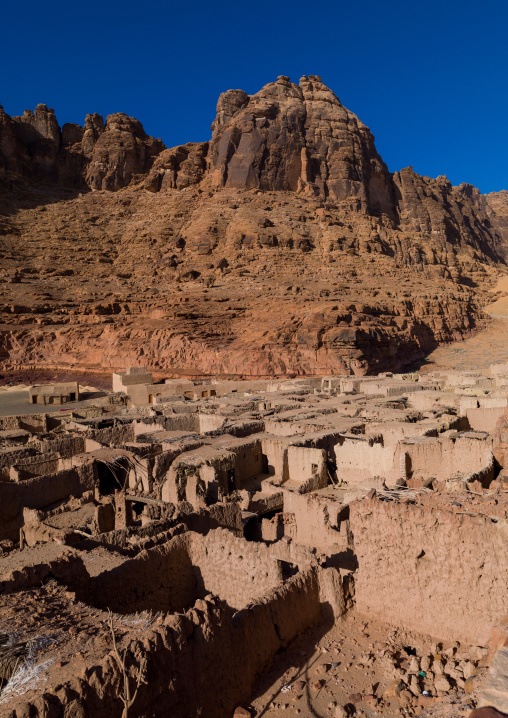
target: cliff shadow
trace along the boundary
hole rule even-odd
[[[65,201],[73,200],[81,195],[90,193],[92,190],[84,184],[73,187],[47,183],[37,183],[31,179],[0,177],[0,217],[8,218],[16,215],[20,210],[35,209]]]

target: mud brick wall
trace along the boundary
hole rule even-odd
[[[93,439],[103,445],[117,448],[124,443],[135,441],[135,436],[133,424],[124,424],[113,427],[109,427],[101,429],[91,429],[87,432],[86,436]]]
[[[394,446],[384,446],[379,443],[374,443],[363,438],[355,439],[344,438],[335,448],[335,456],[337,467],[337,474],[338,478],[352,484],[366,485],[365,481],[375,476],[379,476],[389,480],[394,480],[398,477],[400,472],[397,464],[394,463]]]
[[[348,509],[335,499],[313,493],[303,494],[283,488],[284,500],[284,511],[294,514],[296,527],[296,542],[303,545],[312,546],[325,553],[332,554],[347,550],[349,545],[348,522]]]
[[[0,452],[0,470],[6,469],[8,474],[9,467],[13,464],[28,460],[31,457],[36,455],[35,449],[31,448],[7,448]]]
[[[211,530],[221,527],[226,528],[239,538],[243,538],[244,529],[241,509],[235,501],[230,503],[218,503],[214,504],[208,508],[182,516],[181,520],[186,524],[190,531],[206,534]]]
[[[196,606],[183,614],[167,616],[161,625],[155,625],[132,636],[127,652],[127,661],[133,655],[146,657],[147,684],[141,684],[134,709],[136,715],[154,716],[223,718],[232,714],[235,707],[250,700],[255,680],[261,671],[271,662],[278,651],[307,629],[318,624],[322,615],[322,599],[320,595],[320,577],[324,570],[313,567],[293,577],[236,613],[215,598],[197,601]],[[72,677],[54,697],[51,709],[70,716],[78,698],[80,715],[86,718],[119,718],[122,714],[121,693],[122,677],[115,661],[109,654],[102,661],[86,667],[76,659],[76,669],[68,672]],[[24,707],[29,715],[36,714],[35,705],[27,703]]]
[[[278,563],[267,546],[237,538],[225,529],[215,529],[204,537],[191,533],[190,554],[192,562],[196,568],[198,590],[201,594],[212,593],[219,596],[235,609],[240,609],[252,600],[261,596],[281,580],[281,571]]]
[[[503,518],[495,522],[485,517],[458,515],[431,504],[419,505],[380,501],[374,498],[350,503],[350,521],[359,568],[355,581],[356,604],[359,611],[368,617],[377,617],[394,625],[432,635],[443,640],[457,640],[472,644],[484,643],[492,627],[506,615],[508,562],[508,523]]]
[[[145,610],[171,612],[187,610],[199,597],[196,590],[197,582],[189,555],[189,534],[185,533],[174,538],[167,543],[142,552],[132,559],[126,561],[114,569],[103,572],[91,580],[88,588],[81,598],[90,604],[119,613],[128,614]]]
[[[26,480],[20,483],[8,482],[0,482],[0,539],[10,539],[15,541],[19,539],[19,530],[23,524],[22,507],[41,509],[61,500],[68,499],[71,494],[76,497],[81,496],[85,491],[94,490],[94,472],[92,463],[78,467],[61,471],[51,475],[41,476]]]
[[[17,480],[21,481],[39,476],[45,476],[56,473],[63,468],[63,463],[58,457],[54,458],[39,455],[29,459],[23,463],[17,463],[11,466],[10,471],[10,476],[12,480]]]
[[[181,454],[187,451],[191,451],[202,446],[204,442],[199,436],[194,439],[179,442],[167,449],[163,444],[164,450],[159,454],[155,456],[152,471],[152,479],[157,484],[163,483],[167,479],[167,474],[174,460]]]
[[[497,422],[504,412],[504,407],[481,407],[479,408],[469,408],[465,410],[465,416],[466,416],[471,429],[477,431],[483,431],[494,434]]]
[[[64,549],[60,555],[54,558],[46,559],[41,562],[30,563],[17,569],[5,572],[0,575],[0,594],[27,590],[33,587],[39,586],[49,577],[55,578],[67,585],[71,585],[75,587],[81,587],[85,585],[89,577],[88,573],[80,556],[73,553],[68,549]]]
[[[144,551],[110,571],[106,571],[91,580],[89,590],[82,598],[93,605],[126,614],[146,610],[169,612],[186,610],[198,599],[210,593],[217,595],[235,609],[241,608],[271,589],[281,578],[279,563],[266,546],[247,542],[234,536],[226,529],[217,529],[204,536],[191,532],[177,536],[163,545]]]
[[[162,420],[162,424],[165,431],[188,431],[194,433],[199,433],[199,417],[197,413],[193,413],[191,414],[183,414],[167,416]]]
[[[47,429],[48,416],[45,414],[30,414],[26,415],[21,415],[0,417],[0,430],[23,429],[34,432],[45,432]]]
[[[44,453],[56,452],[63,458],[68,458],[80,454],[85,453],[86,449],[86,440],[84,436],[59,436],[58,438],[51,440],[42,440],[38,442],[39,450]]]
[[[461,474],[466,475],[479,471],[489,466],[492,452],[492,441],[465,434],[457,437],[441,437],[437,438],[421,437],[414,439],[408,439],[399,443],[396,449],[394,457],[394,466],[401,467],[401,455],[406,454],[405,462],[408,473],[408,478],[419,478],[423,479],[434,477],[441,481],[446,480]]]

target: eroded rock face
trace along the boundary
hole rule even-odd
[[[393,178],[395,189],[397,224],[401,230],[406,230],[419,249],[412,258],[412,263],[418,264],[422,253],[427,255],[426,264],[436,264],[436,256],[444,253],[452,276],[458,278],[456,255],[461,246],[468,245],[472,259],[479,252],[498,260],[503,253],[503,238],[489,218],[490,211],[485,197],[473,185],[463,184],[454,188],[445,176],[433,179],[419,175],[410,167],[394,173]],[[433,250],[430,254],[424,250],[429,247],[429,238],[432,238]]]
[[[139,121],[122,113],[118,113],[108,116],[103,130],[97,128],[92,119],[88,121],[89,129],[84,132],[98,135],[91,150],[90,162],[86,174],[86,182],[92,189],[117,190],[128,185],[136,175],[144,175],[150,170],[154,159],[165,147],[161,140],[157,140],[147,135]]]
[[[44,181],[57,181],[56,159],[60,146],[60,130],[53,109],[48,109],[46,105],[38,104],[34,112],[26,109],[22,116],[11,118],[0,108],[0,169],[7,174],[25,176]]]
[[[494,435],[493,450],[495,458],[499,465],[504,469],[508,469],[508,409],[499,419],[496,426],[496,430]]]
[[[463,337],[481,324],[483,290],[497,266],[486,254],[472,260],[467,244],[457,246],[454,266],[448,265],[447,245],[441,253],[429,234],[419,250],[408,232],[392,228],[390,220],[342,210],[298,194],[228,189],[209,194],[196,185],[183,192],[174,188],[154,193],[133,188],[54,201],[42,211],[20,207],[9,215],[0,244],[2,252],[0,294],[0,351],[5,366],[81,365],[121,368],[143,362],[152,369],[189,375],[220,374],[259,376],[298,374],[361,374],[404,367],[441,343]],[[422,261],[433,255],[435,265]],[[451,276],[457,266],[458,280]]]
[[[162,151],[158,156],[144,184],[145,189],[154,192],[169,189],[183,189],[191,185],[199,183],[203,179],[206,169],[206,158],[209,142],[202,143],[190,143]]]
[[[352,206],[375,213],[393,214],[392,189],[388,170],[376,151],[372,134],[357,117],[343,106],[333,92],[316,76],[302,77],[298,86],[292,83],[283,75],[250,97],[241,91],[232,90],[221,95],[217,107],[217,116],[212,126],[213,132],[209,155],[211,181],[214,186],[253,189],[294,191],[338,201],[351,200]]]
[[[503,244],[501,251],[506,259],[508,256],[508,190],[502,190],[499,192],[493,192],[484,196],[486,203],[486,210],[491,223],[503,238]]]
[[[53,110],[39,104],[33,113],[27,109],[21,117],[10,117],[0,109],[0,172],[7,178],[22,178],[70,187],[89,187],[93,189],[117,190],[127,185],[139,175],[147,175],[155,158],[165,147],[161,141],[147,135],[140,122],[121,113],[108,116],[106,123],[97,113],[86,116],[85,126],[67,123],[60,129]]]

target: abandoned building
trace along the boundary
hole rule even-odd
[[[62,383],[38,385],[31,386],[29,390],[29,402],[32,404],[41,404],[45,405],[56,404],[62,404],[72,402],[76,402],[80,399],[78,383],[72,382],[70,383]]]
[[[255,715],[254,701],[269,667],[286,665],[266,714],[299,715],[306,704],[322,715],[351,715],[375,708],[378,713],[421,712],[434,701],[456,700],[477,690],[492,644],[493,629],[500,631],[507,614],[508,436],[508,366],[496,365],[488,375],[454,372],[242,382],[155,381],[143,367],[113,374],[113,392],[67,412],[0,417],[0,603],[7,642],[28,646],[19,665],[29,676],[25,689],[7,676],[0,686],[2,716],[122,716],[128,680],[132,715],[219,718]],[[390,644],[367,643],[370,628],[357,631],[351,641],[367,645],[362,663],[363,676],[372,675],[368,690],[354,691],[353,669],[344,659],[349,630],[368,622],[394,634]],[[77,383],[31,388],[30,402],[45,404],[79,400]],[[302,636],[314,636],[314,648],[322,657],[315,664],[303,657]],[[306,672],[290,679],[285,655],[301,660]],[[408,637],[420,646],[439,646],[417,661]],[[21,591],[27,608],[19,608]]]

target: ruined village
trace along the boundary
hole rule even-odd
[[[0,417],[0,524],[1,538],[0,614],[3,632],[20,637],[0,650],[23,659],[25,685],[4,679],[0,710],[4,716],[89,716],[129,715],[208,716],[286,716],[467,715],[488,689],[487,667],[505,639],[508,503],[508,365],[496,364],[486,373],[459,371],[246,381],[155,380],[143,366],[112,374],[112,390],[96,392],[90,400],[77,383],[32,386],[26,393],[26,414]]]

